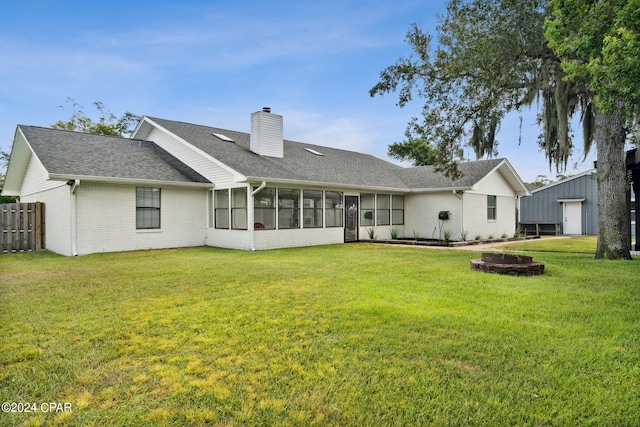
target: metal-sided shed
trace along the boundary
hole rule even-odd
[[[522,197],[520,203],[520,227],[521,231],[531,234],[541,230],[555,234],[576,235],[596,235],[598,231],[598,221],[596,169],[590,169],[581,173],[532,191],[530,196]]]

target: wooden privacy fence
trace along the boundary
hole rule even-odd
[[[40,250],[45,248],[45,228],[44,203],[38,202],[34,203],[20,203],[4,204],[0,205],[0,253],[7,253]]]

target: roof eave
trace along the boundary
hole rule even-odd
[[[382,191],[400,193],[406,193],[410,191],[409,189],[401,187],[388,187],[364,185],[350,184],[331,182],[308,181],[302,180],[295,180],[276,178],[272,178],[251,176],[247,176],[241,181],[236,182],[266,182],[270,184],[276,184],[293,185],[317,187],[326,187],[348,189],[352,189],[372,191]]]
[[[407,190],[411,193],[431,193],[442,192],[463,191],[468,191],[473,189],[473,187],[467,186],[460,186],[456,187],[452,186],[452,187],[427,188],[414,188]]]
[[[526,196],[530,195],[530,193],[524,182],[517,173],[509,161],[505,158],[500,161],[495,167],[473,185],[476,186],[485,179],[491,174],[504,168],[507,170],[511,177],[506,176],[504,172],[501,172],[513,190],[516,196]]]
[[[507,159],[505,158],[499,167],[506,166],[516,181],[518,186],[520,187],[520,190],[516,190],[514,187],[514,193],[518,196],[529,196],[530,192],[525,183],[521,178],[513,167]]]
[[[66,174],[49,174],[49,179],[65,181],[78,179],[82,181],[114,184],[129,185],[140,185],[149,186],[168,187],[166,186],[177,187],[206,188],[212,189],[216,185],[212,183],[173,181],[144,179],[132,178],[126,178],[106,177]]]
[[[15,133],[9,160],[5,174],[5,179],[2,194],[12,196],[19,196],[22,185],[32,155],[37,157],[33,149],[29,143],[19,124]],[[19,141],[23,141],[25,146],[21,146]]]
[[[570,181],[574,180],[583,176],[597,173],[597,169],[592,168],[585,171],[558,181],[549,184],[543,187],[538,188],[534,190],[531,190],[531,194],[559,185],[563,184]]]
[[[138,139],[136,135],[140,132],[141,128],[144,124],[146,121],[147,117],[145,116],[143,116],[139,121],[135,128],[132,132],[130,137],[133,139]],[[147,139],[145,138],[140,138],[143,139]]]

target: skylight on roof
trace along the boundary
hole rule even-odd
[[[305,150],[315,155],[321,156],[325,155],[324,154],[317,151],[313,149],[304,147],[303,146],[304,150]]]
[[[223,134],[216,133],[212,133],[212,135],[224,141],[229,142],[235,142],[234,140]]]

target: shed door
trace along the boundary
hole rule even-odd
[[[564,202],[563,205],[564,222],[563,223],[563,234],[576,235],[582,235],[582,201],[577,201],[575,202]]]

